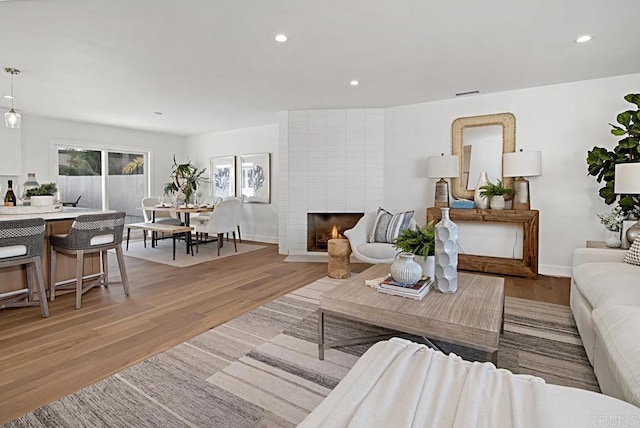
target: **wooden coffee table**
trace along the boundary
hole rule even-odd
[[[386,339],[390,335],[325,342],[324,333],[324,322],[325,314],[390,329],[425,338],[428,344],[433,339],[464,346],[491,354],[491,362],[497,363],[499,337],[503,328],[504,308],[504,278],[458,272],[458,291],[453,294],[444,294],[433,289],[420,301],[381,293],[365,285],[365,280],[381,277],[389,273],[390,265],[381,264],[375,265],[326,293],[320,297],[318,336],[319,359],[324,359],[324,350],[329,348],[352,345]]]

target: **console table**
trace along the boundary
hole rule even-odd
[[[523,259],[517,259],[464,254],[458,254],[458,267],[463,270],[500,274],[536,279],[538,275],[539,210],[502,210],[480,209],[451,209],[450,211],[450,217],[453,221],[482,222],[489,222],[521,224],[523,228]],[[432,221],[436,224],[441,218],[441,208],[432,207],[427,209],[427,222]]]

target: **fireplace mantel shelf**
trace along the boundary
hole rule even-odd
[[[450,218],[454,221],[487,222],[509,223],[523,225],[523,259],[518,259],[462,254],[458,255],[458,267],[463,270],[509,275],[535,279],[538,275],[538,251],[539,229],[539,210],[502,210],[480,209],[450,209]],[[437,222],[442,218],[441,208],[432,207],[427,209],[427,222],[432,221]]]

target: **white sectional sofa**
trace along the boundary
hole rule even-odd
[[[588,357],[593,367],[601,389],[603,393],[626,401],[640,407],[640,267],[623,262],[626,250],[579,248],[574,251],[570,304],[578,329]]]

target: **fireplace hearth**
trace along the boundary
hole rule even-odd
[[[340,238],[344,238],[342,233],[346,230],[353,228],[358,221],[365,213],[307,213],[307,250],[310,252],[326,252],[329,239]]]

